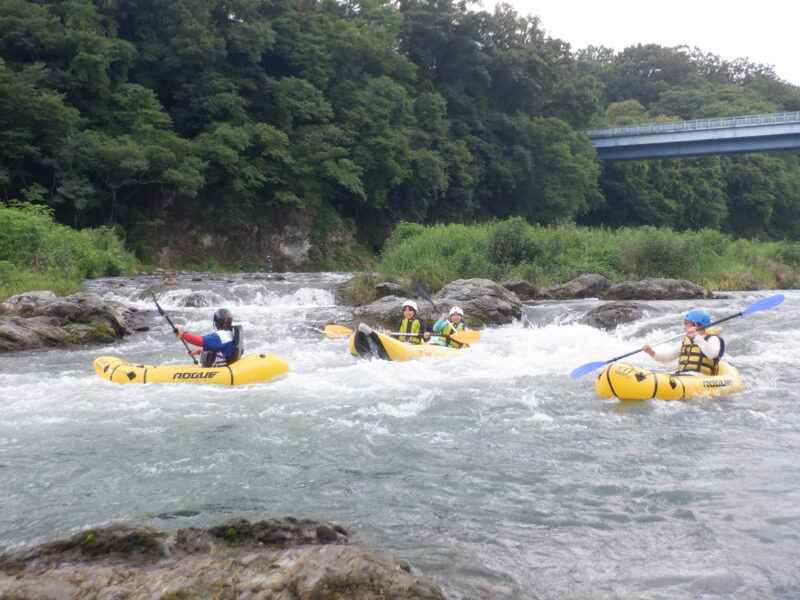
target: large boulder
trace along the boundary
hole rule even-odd
[[[0,598],[69,598],[76,600],[103,598],[125,598],[129,600],[193,598],[199,600],[227,598],[259,598],[277,600],[344,598],[355,600],[444,600],[443,592],[409,564],[385,555],[372,555],[347,544],[348,531],[332,523],[286,517],[260,521],[236,519],[212,527],[181,529],[173,536],[148,527],[120,524],[84,531],[68,539],[47,543],[32,549],[0,557]]]
[[[440,310],[445,311],[456,305],[462,307],[465,312],[465,322],[471,325],[490,324],[506,324],[520,317],[522,303],[518,296],[501,285],[487,279],[474,278],[456,280],[445,285],[434,297],[435,303]]]
[[[402,318],[402,306],[407,299],[403,297],[393,295],[389,295],[381,298],[367,305],[356,307],[353,311],[354,325],[358,322],[365,322],[375,326],[393,329]],[[430,316],[433,314],[431,310],[425,306],[423,302],[416,301],[420,309],[418,313],[419,317],[423,319],[430,320]]]
[[[704,299],[712,297],[711,293],[705,288],[686,280],[659,278],[651,278],[638,281],[628,281],[612,285],[601,298],[609,300],[666,300],[689,299]]]
[[[500,282],[500,285],[515,294],[521,300],[551,300],[555,298],[552,295],[540,286],[536,286],[525,280],[521,279],[505,280]]]
[[[65,297],[58,297],[51,291],[35,291],[13,296],[0,305],[0,352],[62,345],[113,342],[137,329],[143,329],[134,325],[134,311],[105,301],[94,293],[82,292]]]
[[[552,286],[545,291],[557,299],[586,298],[601,298],[613,285],[611,281],[602,275],[596,274],[584,274],[566,283]]]
[[[489,324],[504,324],[520,317],[522,302],[515,294],[504,287],[487,279],[459,279],[447,284],[432,298],[433,303],[424,298],[416,298],[419,318],[431,322],[435,321],[442,312],[448,312],[452,306],[460,306],[465,312],[465,323],[471,327]],[[362,321],[389,328],[394,328],[402,317],[401,310],[406,298],[394,295],[390,295],[364,306],[357,307],[352,311],[355,322]]]

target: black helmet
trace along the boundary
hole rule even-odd
[[[214,314],[213,319],[215,329],[231,330],[232,328],[233,315],[228,309],[222,308],[217,310]]]

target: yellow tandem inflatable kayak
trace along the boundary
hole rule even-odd
[[[289,371],[289,364],[279,356],[264,353],[247,355],[229,366],[215,367],[202,367],[198,365],[178,365],[156,366],[130,363],[118,357],[97,357],[94,362],[94,368],[99,376],[118,383],[146,383],[153,382],[210,383],[226,385],[240,385],[263,382]]]
[[[457,355],[461,350],[452,347],[429,343],[414,344],[403,342],[374,330],[362,322],[349,340],[349,352],[355,356],[367,358],[373,357],[393,361],[407,361],[429,356],[450,356]]]
[[[744,389],[737,369],[725,361],[720,361],[717,374],[713,376],[695,375],[677,375],[650,371],[625,363],[615,362],[604,368],[595,379],[595,390],[599,397],[615,397],[626,400],[642,400],[652,398],[668,400],[685,399],[704,396],[708,397],[735,393]]]

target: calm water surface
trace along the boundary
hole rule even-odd
[[[644,318],[607,333],[576,322],[597,300],[542,303],[527,307],[523,321],[483,331],[483,340],[457,358],[401,363],[359,361],[346,354],[346,340],[329,340],[306,325],[346,319],[348,309],[336,305],[333,290],[347,274],[289,274],[284,281],[264,281],[242,276],[213,276],[172,287],[158,299],[176,323],[192,332],[207,333],[215,306],[228,306],[246,329],[246,350],[281,354],[293,371],[272,383],[233,388],[182,384],[119,385],[96,377],[91,364],[97,355],[114,355],[149,364],[186,363],[184,352],[143,293],[155,281],[144,277],[91,281],[91,289],[151,314],[151,329],[108,347],[39,351],[0,356],[0,552],[20,548],[110,522],[130,521],[166,530],[216,524],[233,517],[268,518],[290,515],[335,521],[353,530],[353,543],[407,560],[438,582],[450,599],[684,598],[797,599],[800,595],[800,380],[796,367],[800,348],[800,292],[790,290],[781,306],[727,322],[724,333],[730,358],[743,374],[747,390],[739,395],[686,402],[651,401],[629,404],[594,397],[592,375],[572,381],[568,372],[583,363],[610,358],[680,332],[681,315],[696,304],[721,319],[774,292],[738,292],[723,300],[646,302]],[[649,368],[657,365],[640,353],[629,360]]]

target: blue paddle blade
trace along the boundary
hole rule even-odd
[[[760,300],[752,304],[741,312],[742,315],[750,314],[755,312],[772,308],[783,302],[784,298],[784,294],[777,294]]]
[[[587,363],[575,369],[570,373],[570,377],[574,379],[580,377],[605,365],[610,361],[601,362],[601,361]]]

